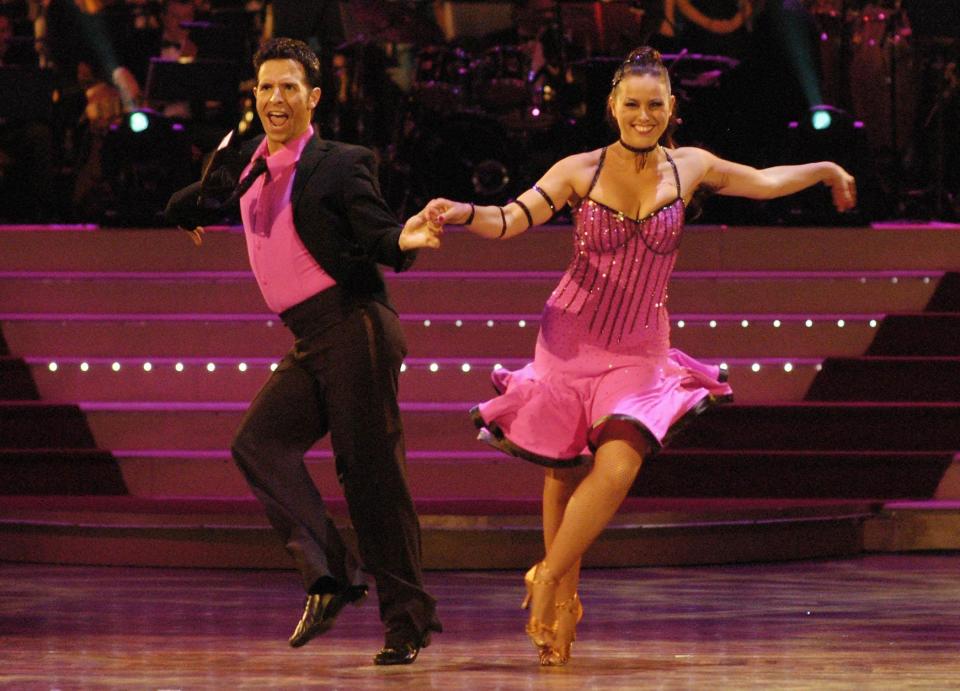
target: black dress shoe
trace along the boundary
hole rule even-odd
[[[367,586],[351,586],[337,593],[309,594],[306,599],[305,607],[302,617],[289,640],[290,646],[296,648],[304,645],[313,638],[322,634],[329,630],[334,623],[337,616],[346,604],[351,603],[359,604],[367,596]]]
[[[392,665],[411,664],[417,659],[420,649],[428,646],[430,642],[430,635],[428,631],[419,641],[409,641],[393,646],[385,646],[374,656],[374,665]]]

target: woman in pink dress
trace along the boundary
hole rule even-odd
[[[616,71],[607,104],[620,138],[605,148],[561,159],[530,189],[502,208],[435,199],[426,211],[438,223],[464,225],[474,233],[492,239],[507,239],[550,219],[563,204],[571,205],[574,222],[574,254],[568,269],[545,305],[533,362],[516,371],[496,370],[493,381],[500,395],[471,411],[484,439],[504,452],[546,466],[543,500],[544,558],[526,573],[527,634],[538,649],[541,665],[566,664],[582,610],[577,590],[582,555],[615,514],[633,484],[644,457],[657,452],[679,426],[712,405],[732,397],[720,368],[702,363],[670,346],[666,286],[677,257],[686,207],[696,189],[706,187],[718,194],[764,199],[787,195],[822,182],[831,188],[835,206],[842,212],[855,206],[855,180],[837,164],[826,162],[758,169],[723,160],[700,148],[670,148],[667,133],[675,107],[668,74],[657,51],[647,47],[634,50]]]

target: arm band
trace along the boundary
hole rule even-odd
[[[475,215],[475,207],[474,203],[470,202],[470,213],[466,221],[462,224],[465,226],[469,226],[473,222]]]
[[[529,209],[523,202],[518,199],[512,200],[521,208],[525,215],[528,222],[528,228],[532,226],[533,222],[532,215]]]
[[[507,228],[507,224],[506,222],[504,208],[502,207],[498,207],[500,212],[502,223],[501,231],[497,239],[503,238],[506,232]]]
[[[535,184],[532,189],[539,193],[546,201],[552,213],[556,214],[555,204],[551,198],[542,188]]]

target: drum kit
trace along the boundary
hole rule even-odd
[[[951,78],[960,59],[960,13],[952,0],[807,0],[806,4],[815,21],[819,37],[823,92],[826,102],[842,105],[858,120],[864,123],[867,142],[878,159],[892,161],[890,196],[906,198],[929,197],[925,211],[938,218],[944,217],[945,182],[944,151],[957,148],[957,125],[945,122],[951,112],[956,117],[956,80]],[[930,185],[930,194],[903,188],[903,179],[911,176],[902,167],[904,159],[914,165],[913,177]]]
[[[534,22],[528,17],[518,17],[516,42],[487,45],[475,40],[421,46],[413,55],[403,125],[397,128],[399,138],[390,149],[391,164],[407,173],[408,187],[404,190],[411,208],[436,195],[500,204],[530,186],[558,158],[607,144],[613,135],[605,118],[605,105],[613,74],[627,50],[618,50],[615,57],[588,54],[584,47],[590,32],[582,17],[585,4],[593,10],[622,9],[629,3],[588,3],[565,0],[546,4]],[[702,89],[716,89],[722,75],[738,64],[731,57],[682,54],[664,55],[682,99]],[[593,45],[613,45],[617,36],[601,11],[593,28]],[[638,28],[643,2],[631,2]],[[643,37],[634,33],[631,39],[642,45]],[[571,34],[584,34],[575,42],[570,39]],[[532,27],[536,33],[525,31],[525,24]]]

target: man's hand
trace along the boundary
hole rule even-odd
[[[399,248],[403,251],[425,248],[431,248],[435,249],[440,247],[443,228],[438,222],[428,220],[425,209],[408,219],[399,237]]]

